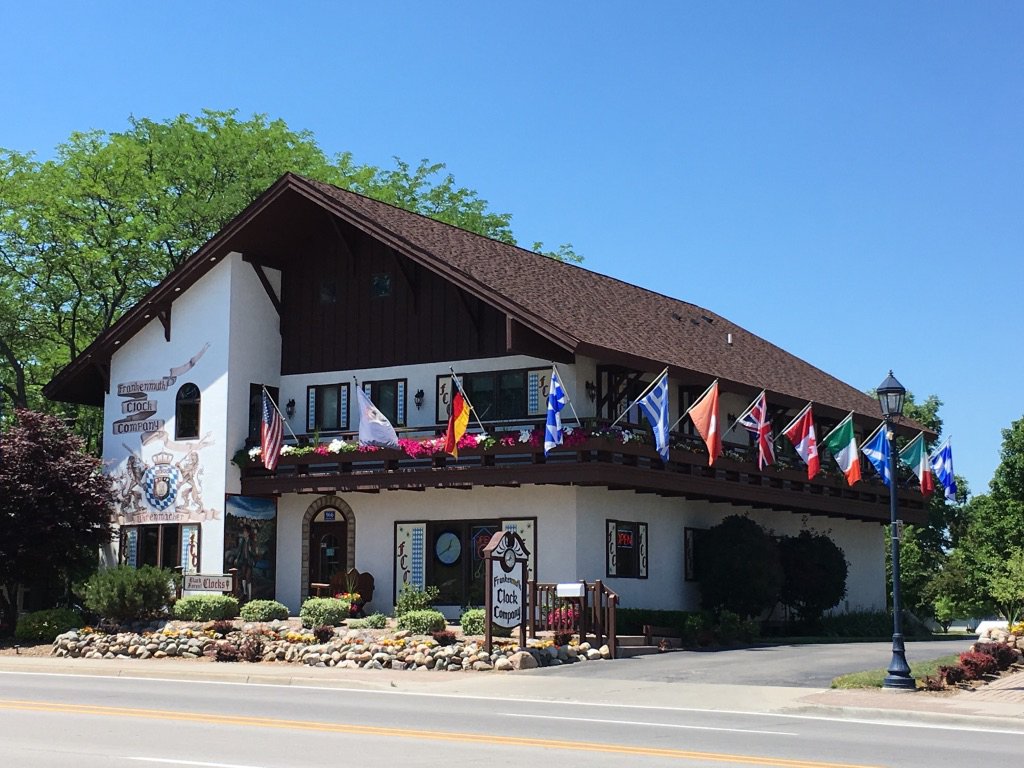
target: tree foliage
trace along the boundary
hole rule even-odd
[[[458,184],[443,164],[423,160],[414,167],[398,158],[389,169],[356,163],[349,152],[328,158],[308,131],[293,131],[282,121],[258,114],[245,121],[234,111],[203,111],[198,117],[183,114],[164,122],[132,117],[125,132],[76,132],[57,148],[55,158],[41,162],[29,154],[0,149],[0,416],[4,416],[3,400],[17,407],[45,407],[38,390],[64,365],[287,170],[355,191],[507,243],[514,243],[510,214],[495,212],[474,190]],[[78,430],[90,439],[98,436],[99,417],[62,405],[64,416],[78,416]],[[570,245],[547,254],[565,260],[580,260]]]
[[[102,473],[100,461],[86,453],[81,439],[71,433],[57,417],[20,409],[14,422],[0,438],[0,588],[0,624],[13,628],[14,604],[19,586],[46,579],[55,572],[69,578],[79,570],[95,562],[99,547],[110,540],[113,495],[109,478]]]
[[[746,516],[731,515],[707,531],[701,542],[703,567],[700,576],[701,603],[704,608],[716,611],[725,609],[745,618],[757,616],[777,603],[783,580],[783,571],[776,542],[763,528]]]
[[[784,578],[780,593],[781,602],[795,611],[800,622],[806,625],[814,625],[825,611],[838,605],[846,594],[847,588],[848,565],[843,552],[827,535],[803,530],[796,536],[783,537],[779,542],[779,552]]]

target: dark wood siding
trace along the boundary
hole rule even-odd
[[[282,374],[364,368],[498,356],[506,353],[505,314],[471,296],[462,293],[451,283],[394,252],[390,247],[343,223],[337,227],[319,228],[294,241],[295,252],[282,266]],[[390,296],[373,296],[370,283],[376,273],[390,276]]]

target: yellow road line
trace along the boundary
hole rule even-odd
[[[214,714],[88,705],[64,704],[34,701],[12,700],[0,700],[0,709],[71,714],[110,716],[211,724],[392,737],[465,743],[530,747],[590,752],[722,762],[759,766],[775,766],[779,768],[874,768],[869,766],[850,764],[693,751],[522,737],[395,728],[244,716],[231,716]]]

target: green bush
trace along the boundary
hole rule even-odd
[[[439,589],[435,586],[427,586],[425,590],[406,584],[399,593],[395,608],[395,614],[396,618],[408,612],[428,610],[439,595]]]
[[[893,631],[893,622],[891,614],[887,611],[858,611],[842,613],[831,616],[824,616],[820,621],[821,631],[824,636],[851,638],[869,638],[884,639],[891,636]]]
[[[99,571],[91,576],[84,586],[84,603],[89,610],[106,619],[120,621],[148,618],[163,614],[173,598],[175,581],[178,577],[173,571],[146,565],[137,569],[130,566],[120,566]]]
[[[464,635],[482,635],[485,631],[485,609],[481,608],[472,608],[464,611],[460,618],[460,624]]]
[[[778,546],[773,537],[759,525],[748,517],[731,515],[704,533],[701,546],[703,566],[699,581],[702,607],[716,612],[728,610],[744,618],[755,617],[776,604],[784,579]]]
[[[350,605],[348,601],[335,598],[322,598],[314,597],[306,600],[301,607],[299,616],[304,627],[313,628],[325,625],[334,626],[342,624],[350,615]]]
[[[276,620],[286,620],[289,616],[288,608],[283,604],[274,600],[253,600],[242,606],[240,613],[241,619],[248,622],[264,622]]]
[[[178,619],[188,621],[206,621],[231,619],[239,615],[239,604],[237,599],[233,596],[217,594],[190,595],[180,599],[174,605],[174,616]]]
[[[447,627],[447,621],[443,614],[435,610],[418,610],[404,613],[398,617],[397,625],[399,630],[407,630],[414,634],[424,635],[443,630]]]
[[[780,593],[781,602],[793,610],[804,627],[815,627],[824,612],[838,605],[847,592],[848,565],[843,552],[827,535],[803,530],[796,536],[783,537],[779,542],[779,550],[784,579]]]
[[[678,632],[680,637],[687,637],[687,629],[690,618],[696,614],[691,612],[675,610],[663,610],[639,608],[618,608],[616,612],[616,624],[618,633],[625,635],[641,635],[645,625],[671,629]]]
[[[368,616],[363,620],[366,627],[376,629],[384,629],[387,625],[387,617],[381,613],[375,613]]]
[[[67,608],[54,608],[27,613],[18,619],[15,631],[15,638],[20,641],[35,643],[53,642],[56,636],[74,628],[79,628],[83,626],[82,617],[74,610]]]

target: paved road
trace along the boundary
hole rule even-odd
[[[0,731],[5,765],[36,768],[140,768],[163,765],[214,768],[307,768],[312,765],[403,766],[447,766],[474,760],[509,767],[527,762],[596,768],[631,766],[785,766],[789,768],[831,768],[855,766],[933,767],[936,761],[960,754],[970,742],[972,763],[1005,765],[1018,757],[1022,736],[1001,728],[888,721],[869,722],[804,715],[682,709],[666,706],[621,706],[505,700],[499,694],[481,697],[447,694],[433,691],[365,690],[219,682],[133,679],[75,675],[0,673]]]
[[[553,670],[545,670],[543,674],[576,675],[606,679],[702,683],[725,683],[737,685],[828,688],[835,677],[843,674],[887,667],[891,657],[891,643],[846,643],[840,644],[794,645],[749,648],[709,652],[675,652],[618,661],[614,664],[579,664]],[[928,660],[965,651],[969,645],[969,640],[957,641],[924,641],[907,643],[907,657],[912,669],[916,660]]]

